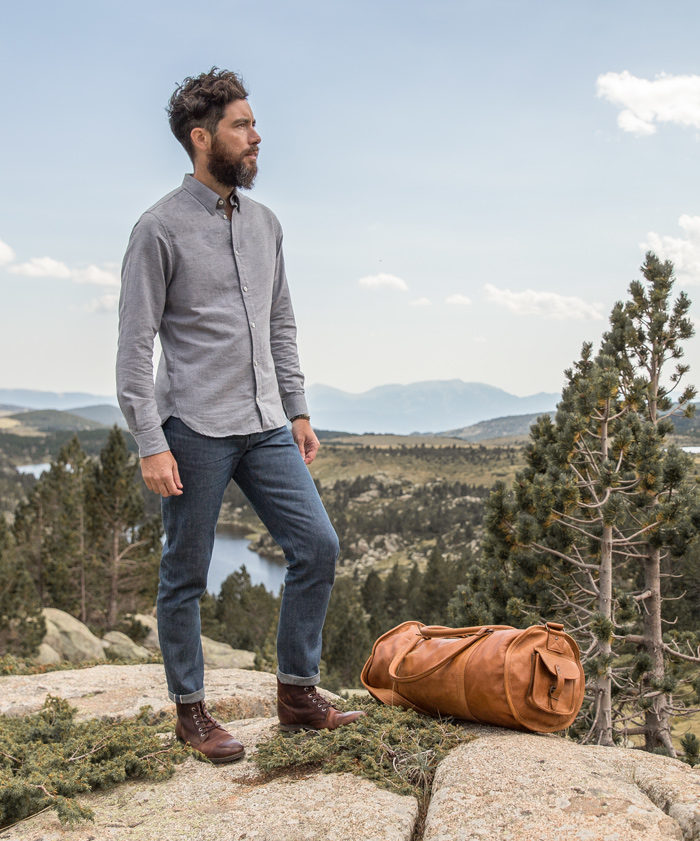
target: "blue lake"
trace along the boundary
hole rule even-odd
[[[234,529],[221,524],[217,529],[213,554],[208,576],[207,589],[213,594],[218,594],[222,583],[227,576],[245,565],[253,584],[262,584],[272,593],[277,594],[284,580],[286,569],[285,563],[266,559],[248,549],[249,541],[237,534]]]

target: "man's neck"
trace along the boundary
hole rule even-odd
[[[195,167],[193,177],[202,183],[217,194],[229,204],[228,200],[234,188],[229,185],[222,184],[215,179],[206,168]]]

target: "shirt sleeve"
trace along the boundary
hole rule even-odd
[[[270,318],[270,343],[281,400],[287,419],[308,412],[304,389],[304,377],[300,369],[296,339],[297,331],[292,305],[286,278],[282,245],[281,231],[278,235],[277,252]]]
[[[172,248],[165,229],[154,214],[147,212],[141,218],[132,231],[122,266],[122,280],[119,307],[119,332],[116,371],[118,401],[131,432],[137,443],[140,457],[144,457],[168,450],[155,398],[153,367],[154,340],[160,326],[166,298],[166,291],[172,270]]]

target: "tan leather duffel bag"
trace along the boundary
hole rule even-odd
[[[564,729],[573,722],[581,706],[585,687],[577,643],[563,631],[563,625],[551,622],[521,630],[508,626],[484,626],[454,629],[440,626],[428,626],[416,621],[407,621],[383,634],[375,643],[361,674],[362,684],[375,698],[389,705],[398,705],[432,715],[447,715],[466,720],[538,732],[552,732]]]

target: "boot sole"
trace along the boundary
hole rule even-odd
[[[191,747],[192,749],[204,756],[210,762],[214,764],[224,764],[242,760],[245,756],[245,751],[225,757],[212,758],[207,756],[201,751],[179,737],[176,735],[176,739],[180,744]]]

